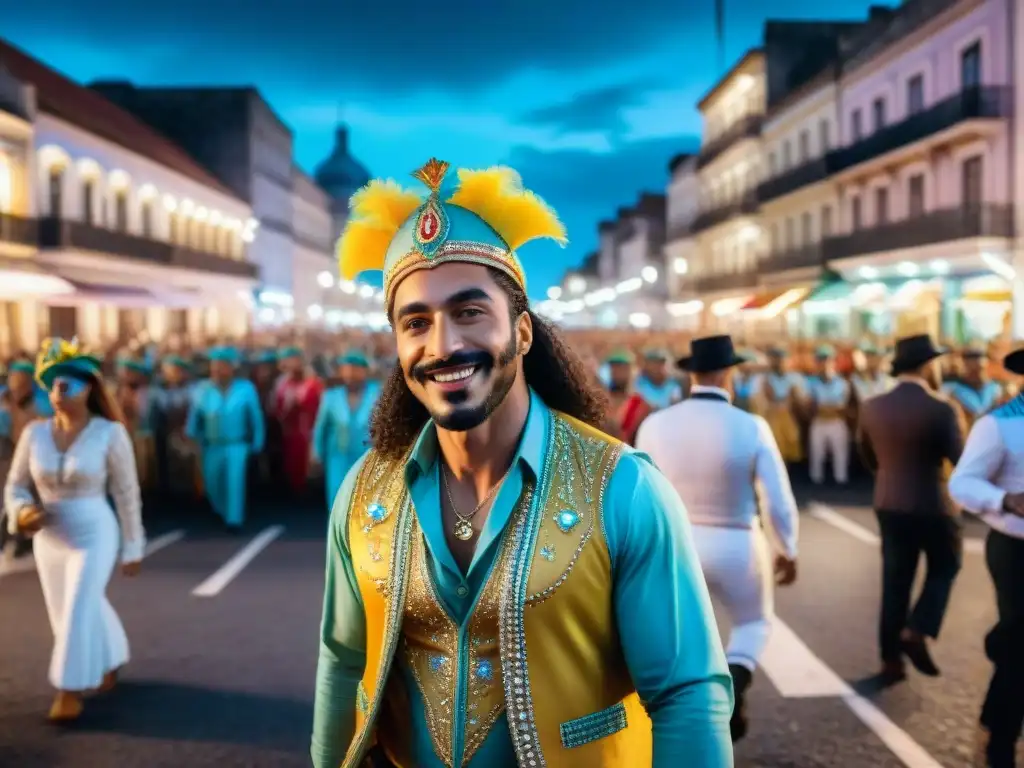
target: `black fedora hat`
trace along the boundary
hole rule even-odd
[[[921,334],[901,338],[896,341],[893,359],[891,365],[892,376],[917,369],[931,360],[948,353],[945,348],[937,347],[929,334]]]
[[[728,335],[717,335],[703,338],[694,339],[691,344],[691,354],[676,361],[677,366],[683,370],[695,373],[707,373],[728,368],[748,362],[748,358],[735,352],[732,338]]]
[[[1007,355],[1003,360],[1003,365],[1006,370],[1012,373],[1020,375],[1024,375],[1024,346]]]

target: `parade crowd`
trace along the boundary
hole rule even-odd
[[[126,633],[105,591],[115,565],[136,576],[145,552],[143,497],[184,500],[203,495],[229,532],[243,527],[250,485],[261,483],[299,500],[322,472],[328,547],[311,746],[315,768],[544,766],[732,768],[733,746],[751,727],[746,698],[773,627],[773,590],[799,578],[799,517],[790,477],[806,458],[811,482],[847,484],[855,454],[872,474],[884,565],[878,634],[881,683],[899,685],[911,667],[929,677],[941,674],[931,655],[962,558],[964,508],[989,524],[986,560],[996,590],[999,618],[984,644],[995,669],[979,720],[979,767],[1011,768],[1024,716],[1024,421],[1024,353],[969,347],[950,354],[925,334],[896,339],[892,349],[798,345],[741,350],[729,336],[565,334],[529,309],[518,249],[535,238],[566,239],[558,217],[509,169],[459,170],[457,187],[441,193],[450,166],[433,158],[414,174],[429,196],[377,180],[356,194],[338,253],[343,278],[382,270],[392,333],[189,348],[180,338],[164,349],[144,341],[98,356],[72,340],[48,339],[38,354],[8,361],[0,415],[6,527],[18,552],[32,548],[55,641],[48,678],[57,692],[49,716],[56,723],[77,720],[90,693],[111,690],[129,657]],[[723,645],[710,597],[714,596],[729,619],[730,635]],[[919,595],[913,600],[914,573],[923,554],[928,566]]]

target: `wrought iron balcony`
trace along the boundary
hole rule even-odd
[[[705,167],[732,145],[745,138],[759,137],[763,121],[763,115],[746,115],[735,123],[723,133],[702,146],[699,152],[696,163],[698,169]]]
[[[821,242],[795,248],[775,250],[763,257],[759,265],[759,273],[766,274],[791,270],[819,267],[823,267],[825,263],[824,250]]]
[[[764,181],[758,186],[758,196],[763,203],[790,193],[802,188],[826,179],[833,171],[833,162],[831,153],[800,165]]]
[[[132,234],[103,228],[84,222],[50,217],[39,220],[39,247],[45,249],[79,249],[104,253],[170,267],[184,268],[254,278],[258,276],[257,265],[216,254],[197,251],[189,248]]]
[[[741,195],[725,203],[708,210],[702,211],[694,220],[691,226],[691,231],[695,233],[713,227],[737,216],[753,214],[758,210],[759,202],[756,190],[750,189]]]
[[[923,246],[969,238],[982,237],[1008,238],[1014,235],[1013,207],[1009,205],[984,204],[975,206],[937,210],[923,215],[856,231],[851,233],[826,239],[824,243],[824,254],[827,261],[842,259],[865,254]]]
[[[757,273],[750,271],[745,272],[727,273],[718,273],[696,276],[687,282],[690,289],[699,294],[714,293],[719,291],[753,289],[757,284]]]
[[[897,123],[890,125],[851,145],[829,153],[829,173],[839,172],[915,142],[922,140],[965,121],[975,119],[996,119],[1010,117],[1012,104],[1010,88],[1002,86],[979,86],[965,89],[925,110],[912,115]]]
[[[36,220],[5,213],[0,213],[0,242],[12,243],[29,246],[36,246],[38,242],[38,229]]]

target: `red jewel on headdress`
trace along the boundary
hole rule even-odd
[[[428,207],[422,214],[419,219],[418,226],[419,228],[418,235],[421,242],[427,243],[433,240],[438,234],[440,230],[440,221],[435,211]]]

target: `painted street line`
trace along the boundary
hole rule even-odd
[[[31,553],[16,559],[5,553],[0,556],[0,577],[32,571],[36,569],[34,557]],[[175,530],[162,535],[148,542],[145,551],[147,557],[183,539],[185,535],[185,530]]]
[[[149,541],[146,547],[145,553],[147,557],[179,541],[185,537],[185,530],[175,530],[169,532]]]
[[[226,588],[254,558],[284,532],[284,526],[276,525],[266,529],[257,536],[218,570],[193,590],[192,595],[199,597],[214,597]]]
[[[808,508],[807,514],[867,544],[874,545],[880,544],[880,538],[875,532],[844,515],[824,505],[813,503]],[[985,539],[974,538],[964,538],[964,552],[972,554],[984,554]]]
[[[846,704],[857,718],[878,737],[907,768],[941,768],[943,767],[908,734],[891,720],[871,702],[856,692],[808,648],[806,644],[783,622],[776,616],[773,623],[773,629],[761,663],[762,669],[782,696],[788,698],[809,698],[838,697]]]

